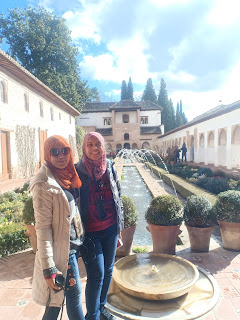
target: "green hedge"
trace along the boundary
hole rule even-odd
[[[199,187],[198,187],[182,178],[179,177],[173,174],[169,174],[164,170],[160,168],[149,163],[145,163],[153,171],[154,175],[155,173],[158,177],[160,173],[160,175],[164,182],[165,182],[170,186],[172,187],[172,183],[173,184],[176,190],[180,194],[185,198],[192,195],[201,195],[205,197],[214,205],[216,201],[217,197],[217,196],[211,193],[206,191]]]
[[[0,225],[0,257],[8,255],[27,248],[31,246],[30,245],[28,237],[24,234],[25,228],[24,224],[22,223],[10,223],[8,224],[4,224]]]

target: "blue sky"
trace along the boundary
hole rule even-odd
[[[118,101],[119,97],[122,79],[127,81],[131,75],[136,99],[140,99],[148,78],[152,78],[157,95],[160,87],[160,79],[164,78],[167,85],[168,94],[175,106],[180,99],[183,103],[183,110],[189,120],[198,115],[222,103],[229,103],[240,100],[239,80],[240,74],[240,19],[239,0],[66,0],[6,0],[1,3],[1,12],[7,12],[7,8],[11,8],[40,5],[60,16],[64,17],[69,28],[72,32],[72,39],[79,49],[79,62],[83,79],[88,81],[91,87],[96,86],[101,93],[102,101]]]

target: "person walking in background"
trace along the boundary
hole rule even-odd
[[[186,144],[184,141],[181,149],[182,151],[182,163],[184,158],[185,158],[185,163],[187,160],[186,156],[187,150]]]
[[[80,215],[76,203],[78,196],[81,183],[74,166],[72,151],[66,139],[60,136],[55,135],[50,137],[45,141],[44,148],[44,156],[45,162],[36,175],[30,182],[30,189],[33,195],[33,204],[36,223],[37,243],[37,250],[35,260],[32,292],[34,301],[39,304],[46,306],[45,313],[43,317],[44,320],[56,320],[63,305],[64,301],[64,296],[66,296],[66,303],[67,313],[70,320],[84,320],[81,297],[81,284],[78,267],[78,262],[79,248],[83,241],[83,230]],[[64,277],[66,280],[64,289]],[[57,282],[60,278],[61,282]]]
[[[177,147],[179,146],[176,146],[174,151],[175,157],[176,164],[178,162],[180,162],[180,152],[181,150]]]
[[[112,161],[106,158],[106,153],[104,145],[104,139],[98,132],[89,132],[84,139],[82,148],[83,154],[82,158],[75,167],[83,185],[80,189],[80,212],[85,230],[85,239],[82,248],[81,253],[87,272],[87,281],[85,294],[87,311],[86,320],[111,320],[115,319],[107,310],[105,306],[107,299],[107,295],[111,281],[118,239],[118,235],[124,226],[123,207],[121,197],[120,183]]]

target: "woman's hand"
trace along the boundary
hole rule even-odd
[[[56,285],[55,282],[55,278],[51,278],[49,279],[45,279],[45,281],[46,281],[49,288],[53,291],[56,291],[54,290],[58,291],[62,289]],[[62,274],[59,270],[57,273],[58,274]]]

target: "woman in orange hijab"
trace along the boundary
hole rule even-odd
[[[81,284],[78,267],[79,248],[83,241],[83,230],[77,204],[81,182],[75,170],[71,148],[67,140],[60,136],[56,135],[50,137],[45,141],[44,148],[44,156],[45,162],[36,175],[31,181],[30,185],[30,189],[33,195],[33,204],[36,223],[37,243],[37,250],[34,269],[32,295],[35,302],[46,307],[45,313],[42,319],[49,320],[56,320],[64,301],[64,296],[66,296],[66,303],[67,313],[70,320],[84,320],[81,298]]]

